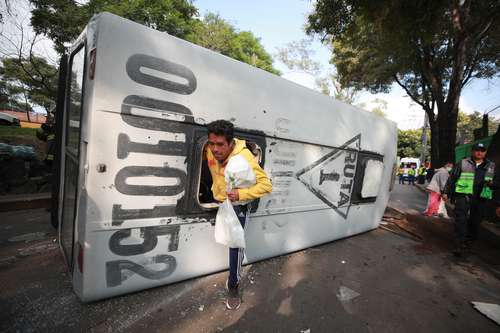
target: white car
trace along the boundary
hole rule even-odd
[[[13,126],[20,126],[20,120],[16,117],[9,114],[0,112],[0,125]]]

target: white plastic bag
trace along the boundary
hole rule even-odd
[[[231,248],[245,248],[245,242],[244,231],[231,203],[227,198],[220,206],[217,213],[216,217],[215,232],[215,239],[217,243],[225,245]]]
[[[438,210],[438,214],[440,217],[449,218],[447,211],[446,205],[443,199],[440,199],[439,209]]]
[[[247,161],[243,156],[239,155],[235,155],[229,159],[224,172],[226,183],[231,189],[240,188],[248,188],[252,186],[256,183],[256,179],[255,174]]]

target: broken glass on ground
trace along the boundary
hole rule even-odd
[[[475,309],[477,310],[492,320],[497,324],[500,325],[500,305],[496,304],[479,302],[471,302]]]
[[[336,296],[341,302],[346,302],[351,300],[361,295],[357,292],[351,289],[344,286],[340,286],[339,290]]]

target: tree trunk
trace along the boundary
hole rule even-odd
[[[438,164],[439,156],[438,145],[438,141],[437,139],[439,135],[439,131],[435,120],[433,119],[429,119],[429,123],[431,135],[430,134],[431,150],[431,157],[430,159],[431,163],[431,167],[435,169]]]
[[[26,112],[27,118],[27,122],[31,122],[30,115],[30,110],[27,98],[26,93],[24,93],[25,103]]]
[[[457,129],[458,107],[458,103],[443,103],[438,109],[437,119],[431,127],[431,144],[432,164],[433,168],[440,168],[448,162],[455,162],[456,131]]]

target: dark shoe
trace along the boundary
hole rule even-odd
[[[238,286],[234,287],[228,287],[228,295],[226,301],[226,305],[227,309],[231,310],[235,310],[239,308],[241,304],[241,300]]]
[[[463,257],[468,252],[468,248],[465,242],[461,242],[463,243],[458,244],[452,252],[455,257]]]

